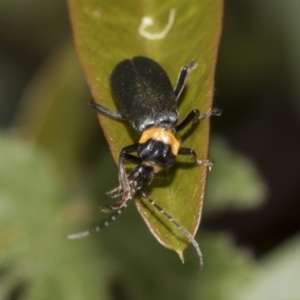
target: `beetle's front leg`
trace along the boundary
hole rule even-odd
[[[134,144],[123,148],[120,153],[119,160],[119,166],[118,164],[119,170],[119,182],[122,187],[123,191],[123,195],[125,193],[130,193],[130,187],[126,172],[126,170],[124,164],[125,161],[129,161],[135,163],[139,163],[139,159],[138,158],[134,156],[129,154],[129,153],[136,152],[138,147],[138,144]]]

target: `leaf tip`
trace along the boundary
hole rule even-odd
[[[185,261],[184,260],[183,251],[181,250],[176,250],[177,253],[182,263],[184,264]]]

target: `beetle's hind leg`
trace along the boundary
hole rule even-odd
[[[198,109],[194,109],[177,125],[175,127],[176,132],[177,132],[185,128],[188,124],[193,123],[198,123],[209,117],[214,116],[220,116],[222,111],[216,108],[212,108],[205,113],[204,114],[200,114],[200,112]]]
[[[87,104],[90,104],[88,105],[97,111],[97,112],[105,115],[117,120],[120,120],[125,121],[126,119],[121,113],[114,111],[111,110],[97,103],[92,100]]]
[[[175,99],[177,100],[179,97],[181,93],[184,88],[188,76],[197,66],[197,62],[195,61],[193,61],[187,66],[182,67],[178,76],[177,82],[174,91]]]

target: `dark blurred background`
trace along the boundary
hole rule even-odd
[[[300,230],[300,177],[298,172],[300,165],[300,98],[300,51],[299,19],[296,12],[300,10],[300,6],[295,1],[266,1],[225,1],[225,9],[224,26],[216,75],[216,89],[215,104],[225,109],[222,118],[212,120],[213,127],[212,132],[226,137],[232,147],[252,160],[267,185],[268,193],[265,203],[260,208],[244,212],[225,211],[206,223],[209,228],[220,229],[227,228],[235,233],[238,243],[250,246],[257,255],[262,255],[271,250],[286,239]]]
[[[229,207],[204,217],[202,227],[212,232],[232,231],[236,245],[250,249],[259,261],[300,231],[300,162],[299,158],[300,150],[300,21],[299,16],[300,2],[273,0],[247,1],[228,0],[225,4],[224,25],[217,66],[214,104],[223,109],[223,116],[212,120],[212,135],[224,140],[231,149],[251,162],[266,187],[265,198],[260,206],[242,210]],[[41,90],[36,87],[40,78],[64,57],[60,52],[72,52],[70,26],[65,2],[56,0],[48,1],[31,0],[19,1],[18,6],[12,1],[2,1],[0,3],[0,124],[2,132],[17,133],[26,138],[33,140],[56,155],[59,149],[50,142],[55,138],[50,131],[47,141],[34,127],[35,122],[31,119],[41,117],[44,132],[49,131],[47,108],[43,107],[44,98],[50,97],[43,82]],[[73,166],[67,150],[62,146],[69,159],[63,159],[62,168],[63,177],[68,178],[71,189],[75,190],[79,171],[90,169],[100,155],[110,155],[95,116],[86,106],[90,96],[82,74],[78,80],[82,83],[74,93],[81,99],[77,104],[76,111],[86,110],[83,124],[76,125],[78,137],[81,129],[84,136],[79,143],[74,136],[59,137],[66,142],[70,138],[72,147],[77,148],[73,154],[78,165]],[[112,299],[127,299],[119,285],[122,280],[116,279],[111,285]],[[59,118],[62,131],[64,122],[78,122],[77,112],[72,111]],[[52,84],[58,84],[68,76],[62,70],[63,78],[57,79],[57,71],[53,71],[53,75],[49,76]],[[40,97],[40,110],[31,106],[33,95]],[[73,94],[62,92],[61,97],[71,97]],[[70,65],[77,60],[71,54]],[[110,176],[114,178],[117,169],[113,169]],[[14,293],[9,299],[19,299]]]

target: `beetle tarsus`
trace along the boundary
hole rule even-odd
[[[200,115],[196,118],[195,117],[194,123],[198,123],[203,121],[203,120],[212,116],[220,116],[222,112],[220,109],[216,108],[213,108],[209,110],[205,113]]]

